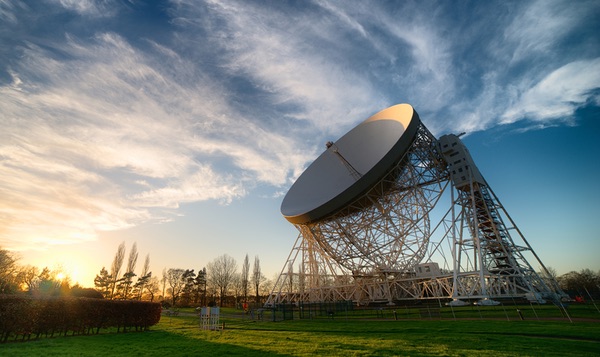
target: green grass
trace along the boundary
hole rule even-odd
[[[455,310],[463,319],[447,318],[447,309],[441,309],[438,318],[394,319],[392,310],[385,310],[377,319],[374,311],[351,311],[347,313],[339,313],[333,318],[320,318],[271,322],[268,314],[263,321],[252,320],[234,310],[224,310],[221,321],[225,323],[225,329],[221,331],[204,331],[199,328],[198,319],[190,310],[182,310],[180,315],[172,317],[163,316],[160,323],[147,332],[115,333],[105,331],[99,335],[50,338],[27,342],[17,342],[0,345],[0,356],[218,356],[302,356],[306,355],[345,356],[587,356],[600,355],[600,320],[585,320],[577,319],[572,323],[565,319],[528,318],[523,321],[512,316],[507,320],[506,315],[513,313],[514,307],[510,309],[477,309],[465,308]],[[550,314],[544,308],[538,308],[537,315]],[[483,313],[493,316],[489,319],[478,318]],[[415,309],[414,314],[421,314],[424,309]],[[526,315],[533,316],[531,310],[525,310]],[[572,315],[578,313],[572,308]],[[397,308],[397,318],[401,309]]]

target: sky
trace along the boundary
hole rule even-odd
[[[463,139],[484,177],[543,262],[561,274],[586,268],[600,271],[598,222],[600,195],[597,179],[600,175],[600,1],[222,1],[0,0],[0,248],[11,250],[20,257],[19,264],[64,269],[73,281],[89,287],[102,267],[109,267],[119,244],[124,241],[128,250],[137,243],[139,272],[148,253],[153,274],[158,277],[164,268],[200,269],[220,255],[229,254],[241,265],[245,255],[259,256],[262,273],[271,279],[281,271],[298,233],[282,216],[279,207],[287,190],[308,165],[332,142],[374,113],[397,103],[410,103],[433,135],[465,132]]]

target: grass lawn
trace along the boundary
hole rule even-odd
[[[272,322],[252,320],[233,310],[224,310],[221,321],[225,323],[225,329],[220,331],[204,331],[199,328],[198,318],[190,311],[183,311],[179,316],[163,316],[159,324],[145,332],[113,333],[106,331],[100,335],[45,338],[35,341],[0,344],[0,356],[244,356],[302,356],[306,355],[327,356],[587,356],[600,355],[600,320],[576,320],[572,323],[565,319],[553,320],[487,319],[412,319],[376,318],[345,316]]]

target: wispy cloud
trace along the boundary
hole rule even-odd
[[[569,121],[576,110],[591,100],[597,103],[600,97],[593,91],[599,87],[600,79],[600,57],[592,60],[576,61],[567,64],[553,71],[540,81],[520,94],[518,100],[502,117],[504,123],[511,123],[522,118],[527,118],[534,121],[557,120],[564,120]]]
[[[293,140],[265,130],[228,105],[221,88],[198,72],[185,60],[155,43],[153,53],[140,52],[115,33],[103,33],[87,44],[71,37],[57,48],[69,57],[67,61],[59,61],[48,51],[31,44],[24,50],[21,66],[12,69],[12,84],[0,88],[0,105],[3,109],[2,124],[5,129],[0,135],[0,189],[3,193],[0,220],[2,242],[7,248],[30,247],[43,241],[47,244],[56,244],[65,240],[90,239],[98,230],[121,229],[147,220],[164,219],[164,211],[152,208],[176,208],[182,202],[213,200],[226,203],[247,193],[247,188],[261,182],[276,186],[287,183],[289,171],[298,172],[306,159],[296,152]],[[12,242],[14,236],[26,238]]]
[[[592,34],[588,28],[594,13],[599,14],[599,8],[590,2],[573,2],[558,0],[526,3],[492,12],[477,20],[479,32],[465,33],[452,39],[451,48],[459,48],[458,40],[480,45],[472,60],[468,62],[471,74],[464,73],[455,67],[447,68],[455,73],[449,77],[456,78],[457,102],[450,105],[447,116],[456,119],[451,122],[457,131],[471,132],[520,121],[525,126],[541,128],[571,121],[576,109],[591,101],[597,101],[595,89],[600,87],[597,79],[600,73],[597,63],[600,55],[597,36]],[[480,89],[473,93],[474,88]]]
[[[598,37],[590,26],[599,10],[592,2],[542,1],[487,7],[477,4],[473,10],[447,3],[351,3],[335,1],[305,3],[228,1],[171,1],[165,5],[159,37],[141,28],[133,31],[136,12],[146,8],[138,3],[55,0],[42,3],[53,14],[67,13],[71,22],[58,27],[35,15],[37,5],[14,1],[0,1],[0,33],[11,45],[0,50],[0,116],[0,243],[10,248],[93,239],[97,231],[129,227],[148,220],[170,220],[182,203],[210,200],[226,204],[251,193],[258,186],[270,186],[274,195],[280,195],[323,148],[322,142],[334,140],[373,112],[399,102],[411,102],[434,133],[475,131],[518,121],[537,126],[566,121],[583,104],[596,100],[600,73]],[[96,27],[82,29],[88,18]],[[461,18],[466,10],[472,11],[471,17]],[[46,37],[45,29],[58,29]],[[29,20],[41,27],[25,25]]]
[[[586,25],[594,22],[600,12],[597,2],[584,0],[575,3],[563,0],[540,0],[525,4],[521,12],[515,13],[512,21],[503,32],[501,39],[506,45],[500,47],[504,51],[504,55],[510,58],[510,65],[517,65],[522,61],[528,61],[534,58],[543,62],[552,62],[580,56],[585,53],[580,51],[570,54],[557,52],[557,48],[565,46],[569,42],[575,43],[588,40],[584,38],[577,38],[573,31],[580,30],[585,30]],[[596,47],[598,42],[594,40]]]
[[[120,4],[118,1],[106,0],[49,0],[51,2],[59,4],[66,9],[76,12],[81,15],[93,17],[108,17],[113,16]]]
[[[17,23],[16,11],[22,10],[26,8],[26,6],[23,2],[19,1],[2,0],[0,3],[0,18],[4,23],[13,24]]]
[[[211,28],[208,45],[217,53],[223,53],[218,59],[231,76],[236,76],[248,80],[255,90],[261,92],[273,107],[283,109],[286,117],[308,122],[312,126],[340,135],[340,124],[348,125],[348,116],[352,114],[352,119],[360,118],[384,104],[367,79],[354,69],[339,64],[346,61],[342,48],[344,47],[340,33],[344,33],[349,21],[343,22],[341,30],[339,22],[328,19],[327,14],[317,9],[290,11],[280,11],[276,8],[243,2],[211,2],[209,6],[193,2],[180,7],[176,17],[181,25],[182,36],[190,43],[195,44],[190,38],[208,23],[218,22],[219,28]]]

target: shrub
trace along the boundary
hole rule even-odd
[[[59,335],[99,333],[101,328],[116,327],[118,332],[133,329],[140,331],[146,330],[159,322],[161,314],[161,307],[158,303],[135,301],[115,301],[93,298],[35,298],[28,296],[0,295],[0,342],[7,342],[12,336],[16,341],[19,337],[23,340],[30,339],[33,334],[37,338],[42,335],[49,336]]]

